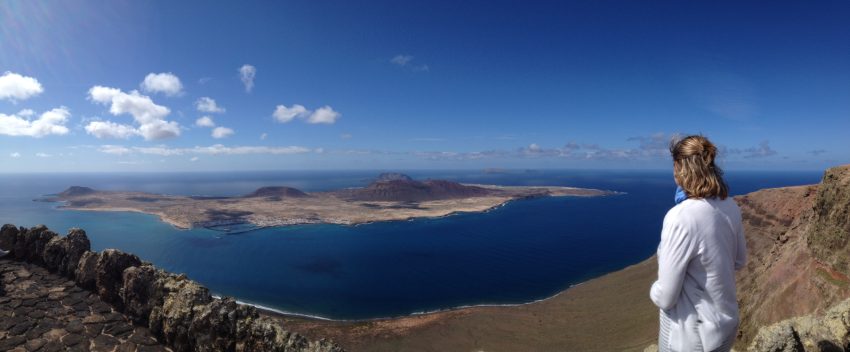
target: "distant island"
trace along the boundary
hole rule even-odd
[[[282,186],[262,187],[247,195],[230,197],[184,196],[125,191],[103,191],[81,186],[72,186],[60,193],[48,196],[40,200],[64,202],[59,208],[78,210],[105,211],[130,211],[156,215],[163,221],[182,229],[201,227],[225,229],[229,226],[244,225],[263,227],[318,223],[353,225],[372,222],[444,216],[460,212],[479,212],[491,209],[512,200],[550,196],[598,196],[616,194],[616,192],[593,189],[553,186],[509,186],[466,184],[444,180],[416,180],[401,173],[383,173],[366,187],[320,192],[304,192],[295,188]]]

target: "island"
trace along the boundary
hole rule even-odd
[[[509,186],[466,184],[451,181],[431,179],[419,181],[401,173],[386,173],[380,175],[366,187],[352,188],[320,192],[305,192],[291,187],[281,186],[263,187],[243,196],[223,197],[168,195],[126,191],[103,191],[81,186],[72,186],[60,193],[47,196],[41,201],[62,202],[59,208],[75,210],[108,211],[129,211],[156,215],[163,221],[181,229],[204,227],[231,232],[231,227],[246,226],[251,229],[275,226],[321,223],[353,225],[373,222],[444,216],[456,213],[487,211],[513,200],[552,196],[598,196],[616,194],[617,192],[593,189],[555,186]]]

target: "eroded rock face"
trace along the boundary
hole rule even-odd
[[[850,241],[850,189],[850,164],[826,170],[818,191],[816,202],[813,208],[814,214],[812,225],[809,230],[808,245],[819,259],[834,266],[846,274],[850,273],[850,262],[846,255]]]
[[[815,351],[845,351],[844,346],[850,345],[850,298],[834,306],[821,315],[807,315],[786,320],[761,328],[747,350],[753,352],[792,352]]]
[[[0,249],[7,250],[13,250],[14,246],[19,229],[15,225],[9,224],[4,224],[0,230]]]
[[[96,286],[96,275],[97,277],[96,269],[100,254],[95,252],[87,251],[84,252],[79,261],[75,274],[75,282],[80,286],[86,289],[94,290]]]
[[[251,323],[259,317],[256,311],[253,307],[238,304],[231,298],[215,299],[201,308],[193,318],[188,335],[193,336],[195,351],[232,351],[236,349],[237,341],[243,341],[249,334]]]
[[[72,278],[75,276],[76,269],[83,253],[90,250],[90,242],[83,230],[74,228],[70,230],[68,234],[64,237],[54,237],[46,244],[43,256],[45,265],[48,269],[61,275]]]
[[[183,275],[168,274],[161,279],[163,301],[162,305],[153,307],[150,317],[150,330],[178,352],[191,351],[193,346],[189,331],[193,318],[197,312],[201,311],[205,305],[213,301],[208,289],[193,281],[189,280]]]
[[[50,239],[57,236],[57,234],[49,230],[43,225],[38,225],[29,229],[21,228],[16,235],[14,244],[12,248],[13,256],[16,260],[20,260],[38,264],[44,264],[43,257],[44,249]]]
[[[35,264],[74,280],[78,286],[96,292],[101,300],[112,305],[136,324],[148,327],[151,334],[175,351],[286,351],[329,352],[343,351],[340,347],[332,342],[323,340],[311,341],[299,334],[287,331],[269,319],[260,317],[255,308],[237,303],[233,298],[213,299],[208,289],[182,275],[168,273],[147,263],[143,264],[137,256],[109,248],[100,253],[90,251],[90,243],[83,230],[72,229],[66,237],[60,237],[43,226],[28,229],[5,225],[0,230],[0,244],[13,250],[13,258]]]
[[[163,273],[150,265],[144,265],[140,266],[132,266],[124,270],[123,275],[123,287],[121,291],[121,297],[123,301],[125,309],[125,314],[133,320],[136,324],[148,326],[152,309],[156,306],[161,306],[163,301],[162,294],[162,290],[160,277]]]
[[[107,249],[101,252],[96,265],[96,286],[98,295],[106,302],[116,306],[119,311],[123,311],[124,307],[123,301],[120,296],[120,291],[123,286],[123,273],[125,269],[134,266],[141,266],[141,261],[137,256],[114,249]]]

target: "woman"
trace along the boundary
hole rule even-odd
[[[688,136],[671,145],[675,181],[679,187],[676,198],[677,203],[665,216],[657,255],[659,267],[657,281],[653,283],[650,294],[652,300],[660,309],[659,351],[729,351],[735,340],[739,319],[734,272],[744,266],[746,259],[746,245],[743,233],[740,210],[734,200],[728,196],[728,187],[722,177],[723,173],[715,163],[717,148],[704,136]]]

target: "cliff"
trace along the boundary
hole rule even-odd
[[[6,224],[0,230],[0,248],[11,249],[11,254],[2,260],[3,284],[0,293],[0,349],[35,350],[44,347],[50,350],[65,348],[87,350],[92,346],[100,350],[111,350],[120,344],[129,350],[164,350],[157,343],[176,351],[300,351],[321,352],[342,351],[335,343],[324,340],[309,340],[300,334],[288,331],[268,318],[260,317],[255,308],[237,303],[231,298],[213,298],[208,289],[182,275],[168,273],[140,260],[137,256],[112,249],[96,252],[90,251],[90,243],[84,231],[73,228],[67,236],[62,237],[42,226],[25,229]],[[92,306],[106,306],[96,310],[105,314],[94,314]],[[137,326],[122,325],[123,320]],[[15,293],[15,297],[2,297]]]
[[[850,282],[844,260],[849,253],[845,241],[850,232],[847,228],[850,203],[850,165],[827,169],[820,185],[792,187],[762,190],[737,198],[742,210],[747,240],[749,259],[748,265],[737,274],[738,296],[741,312],[741,323],[737,348],[742,349],[748,346],[761,328],[786,319],[825,311],[850,296]]]

